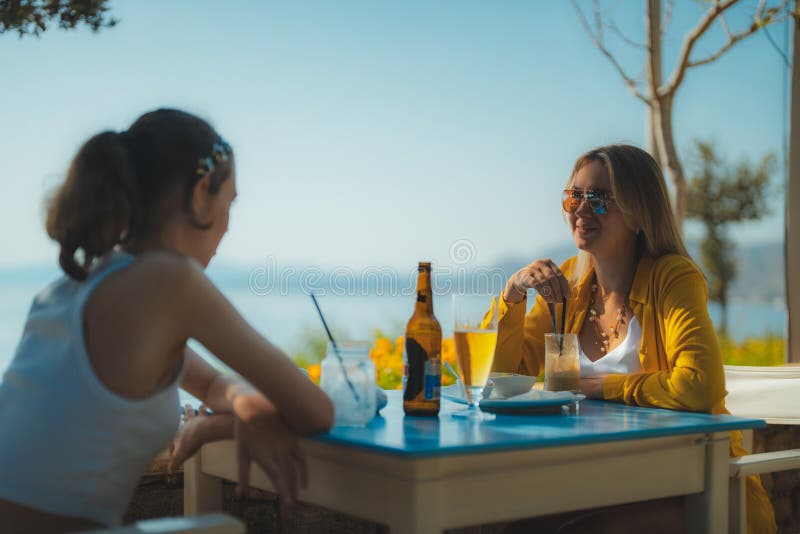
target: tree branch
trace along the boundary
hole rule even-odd
[[[788,0],[784,0],[780,6],[770,9],[765,18],[763,18],[763,1],[759,6],[756,18],[748,29],[735,34],[731,34],[726,25],[724,26],[729,38],[727,43],[726,43],[714,53],[700,60],[688,62],[687,68],[695,67],[713,62],[720,57],[736,43],[741,40],[770,24],[778,22],[786,18],[786,16],[773,19],[774,14],[783,10],[788,3]],[[724,16],[720,16],[721,23],[725,22]]]
[[[628,76],[618,61],[605,46],[602,39],[602,18],[599,12],[598,6],[596,1],[594,2],[595,8],[595,20],[598,27],[599,36],[594,33],[585,15],[577,3],[577,0],[572,0],[573,6],[584,29],[597,49],[610,61],[621,77],[632,94],[648,106],[652,105],[647,98],[638,90],[637,83],[632,77]]]
[[[719,18],[720,19],[720,23],[729,39],[733,38],[733,36],[729,28],[724,14],[721,14]]]
[[[674,93],[682,82],[688,68],[713,62],[726,52],[737,42],[757,31],[762,27],[782,19],[773,19],[774,15],[784,10],[790,0],[783,0],[777,7],[765,9],[765,0],[760,1],[754,20],[748,29],[736,34],[731,35],[725,22],[724,27],[729,36],[728,42],[713,54],[700,60],[691,61],[690,57],[697,41],[711,26],[715,20],[723,15],[725,11],[739,0],[715,0],[713,5],[695,27],[688,33],[676,67],[668,83],[659,89],[659,95],[664,96]]]
[[[686,64],[686,68],[689,68],[699,66],[713,62],[720,57],[731,48],[734,44],[755,32],[759,28],[754,25],[747,30],[730,36],[728,42],[714,53],[702,59],[694,61],[690,61]]]
[[[615,34],[624,42],[629,45],[635,48],[638,48],[643,50],[647,50],[647,46],[645,44],[637,42],[623,34],[612,20],[605,25],[609,29]]]
[[[659,90],[659,94],[666,95],[673,93],[681,83],[685,75],[691,53],[697,41],[708,29],[719,15],[732,6],[738,0],[726,0],[721,3],[717,0],[712,7],[691,31],[687,35],[677,64],[669,82]]]
[[[671,22],[672,15],[674,3],[673,0],[668,0],[665,8],[665,12],[663,21],[662,26],[662,35],[666,34],[666,33]]]

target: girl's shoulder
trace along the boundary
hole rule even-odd
[[[93,304],[89,310],[102,313],[113,310],[115,315],[147,315],[151,319],[164,315],[169,316],[186,296],[197,290],[198,286],[207,280],[200,265],[194,260],[177,253],[166,251],[153,251],[139,255],[125,268],[111,274],[98,285],[90,298]]]
[[[205,275],[202,268],[196,260],[175,252],[167,251],[150,251],[136,256],[128,268],[120,271],[113,285],[157,296],[164,296],[177,297],[181,292],[190,291],[199,283],[206,280]]]
[[[174,277],[182,277],[203,272],[202,268],[197,261],[187,256],[174,252],[166,250],[159,250],[157,251],[149,251],[136,256],[135,260],[131,266],[134,271],[147,275],[162,279],[166,279]]]

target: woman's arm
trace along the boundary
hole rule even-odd
[[[537,376],[542,369],[544,360],[544,335],[551,328],[547,304],[538,295],[531,312],[526,315],[526,300],[510,305],[502,302],[500,310],[501,316],[498,327],[498,338],[493,367],[495,371],[519,373],[523,366],[526,374]]]
[[[544,364],[544,334],[552,330],[547,302],[559,303],[573,296],[566,277],[573,266],[575,260],[571,258],[558,267],[549,259],[535,261],[512,276],[509,280],[500,305],[500,319],[498,329],[498,337],[493,370],[507,372],[520,372],[523,366],[526,374],[538,375]],[[526,291],[531,288],[538,292],[532,311],[526,315]]]
[[[629,375],[608,375],[603,382],[603,398],[610,400],[617,400],[636,405],[694,411],[708,412],[725,397],[724,374],[720,349],[714,328],[707,309],[707,285],[700,271],[686,259],[671,257],[665,267],[658,267],[654,279],[654,289],[657,293],[648,305],[655,306],[655,318],[661,322],[651,335],[661,336],[666,357],[666,369]]]

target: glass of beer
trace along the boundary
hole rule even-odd
[[[453,296],[454,342],[459,374],[464,385],[468,407],[465,411],[452,413],[454,417],[463,417],[473,421],[493,420],[496,416],[481,411],[479,406],[483,390],[486,385],[493,362],[498,330],[498,301],[495,295],[466,295],[458,294]]]
[[[573,333],[561,334],[555,334],[547,333],[545,337],[545,370],[544,389],[550,391],[568,391],[577,392],[579,388],[580,368],[578,335]]]

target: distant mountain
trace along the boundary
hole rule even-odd
[[[366,295],[391,293],[393,289],[413,293],[415,269],[370,268],[360,269],[324,269],[312,266],[277,265],[268,263],[251,266],[213,263],[208,270],[209,277],[223,288],[237,290],[249,290],[257,294],[281,292],[295,293],[321,289],[347,290]],[[785,299],[784,251],[782,243],[765,243],[754,245],[741,245],[736,247],[738,274],[731,288],[731,298],[755,302],[771,302]],[[492,265],[464,265],[462,270],[443,267],[435,277],[436,285],[444,292],[458,286],[459,281],[474,274],[477,270],[482,280],[490,280],[494,287],[505,283],[498,278],[507,277],[535,259],[548,257],[559,264],[577,252],[570,241],[543,248],[529,257],[514,254],[502,257]],[[37,264],[20,267],[0,267],[0,282],[42,286],[61,275],[56,265]],[[689,253],[699,263],[698,244],[689,242]]]
[[[767,243],[758,245],[742,246],[736,246],[738,274],[731,287],[731,297],[751,301],[772,301],[785,299],[785,259],[783,243]]]

